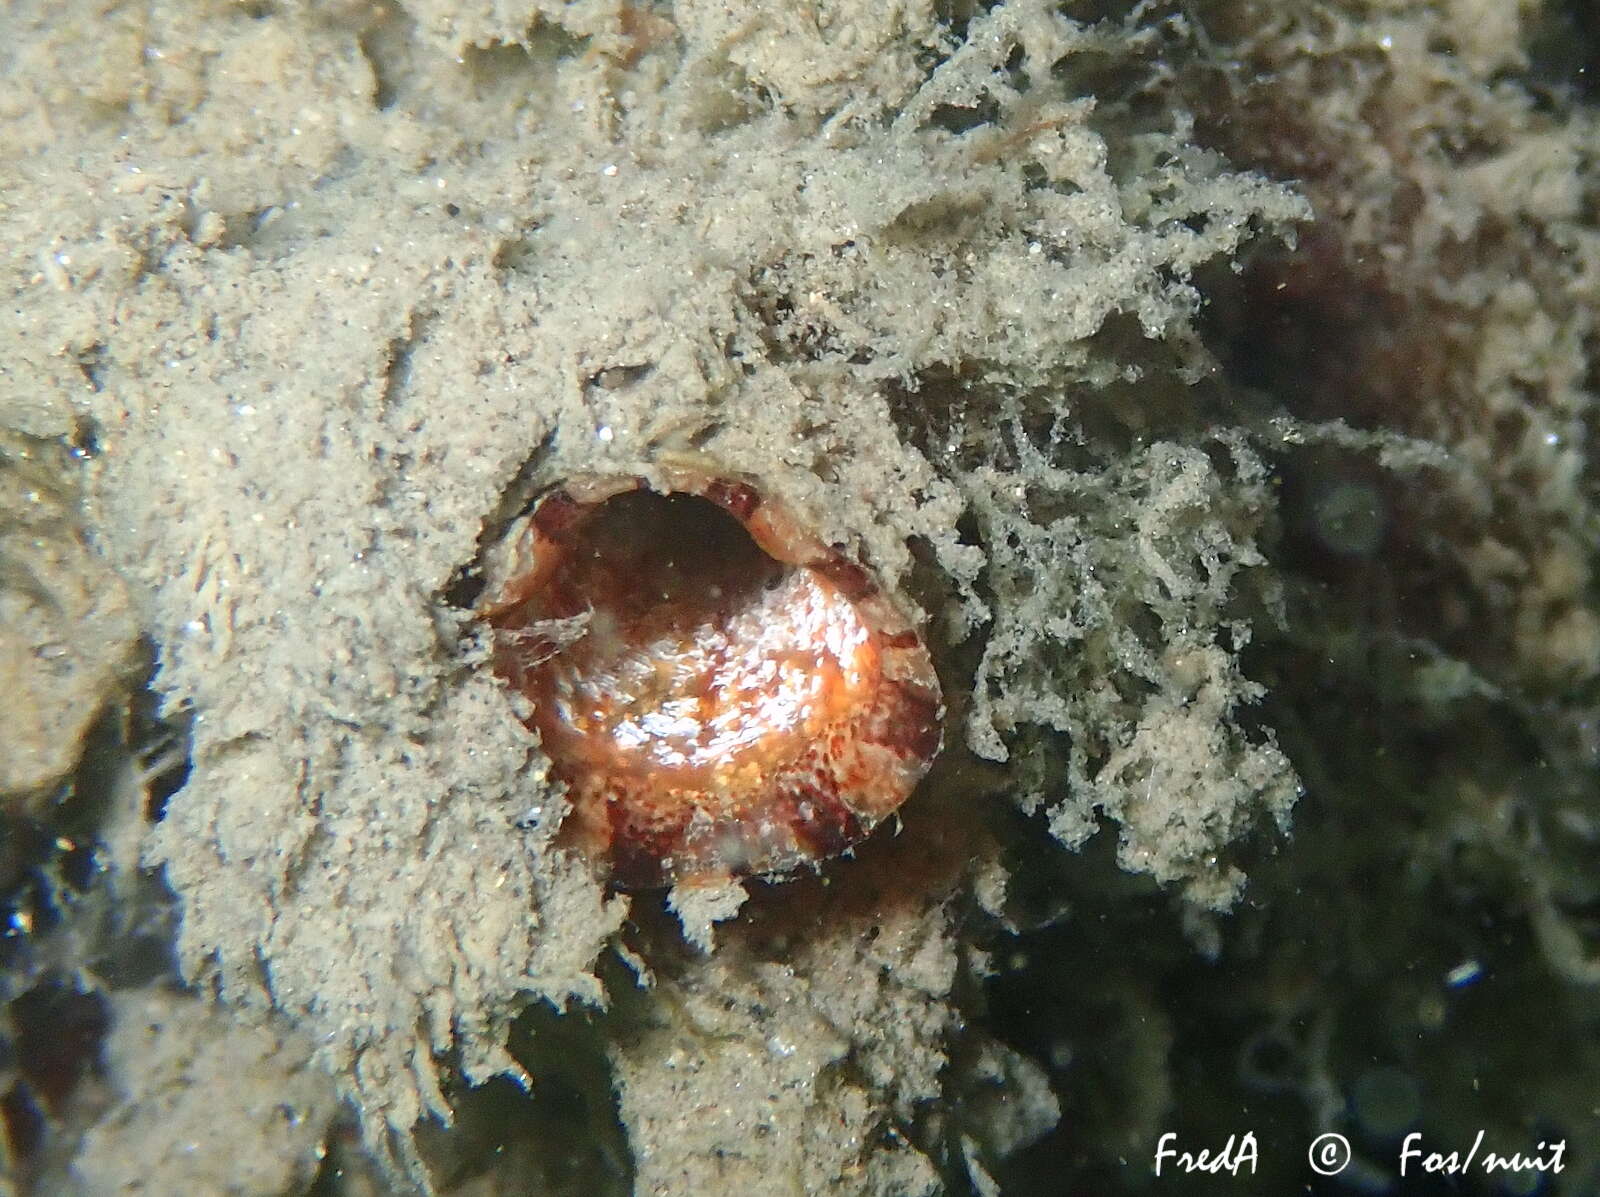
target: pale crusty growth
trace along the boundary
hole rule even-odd
[[[842,1192],[931,1196],[946,1191],[937,1147],[945,1144],[975,1178],[1002,1157],[1052,1128],[1059,1110],[1041,1069],[980,1033],[964,1033],[953,992],[972,965],[953,927],[965,906],[956,887],[968,858],[992,865],[991,849],[959,822],[948,829],[963,850],[958,858],[922,843],[876,844],[868,860],[854,862],[845,884],[804,883],[803,900],[779,912],[770,908],[719,930],[715,955],[667,962],[649,981],[663,995],[626,1026],[613,1049],[622,1114],[635,1148],[635,1193],[658,1195],[722,1192],[760,1192],[805,1197]]]
[[[790,962],[764,961],[725,931],[719,934],[717,952],[683,978],[661,979],[675,991],[621,1037],[614,1052],[623,1121],[630,1126],[636,1162],[635,1193],[658,1195],[743,1191],[807,1195],[843,1191],[933,1195],[940,1190],[937,1167],[894,1126],[910,1127],[916,1102],[937,1096],[956,1011],[947,1002],[958,959],[941,911],[902,920],[891,913],[874,942],[863,945],[864,926],[815,928]],[[863,1038],[853,1027],[877,1027],[875,1035]]]
[[[1078,394],[1174,370],[1161,341],[1185,342],[1198,297],[1189,272],[1303,215],[1292,193],[1189,147],[1182,120],[1150,127],[1101,110],[1072,70],[1136,53],[1144,34],[1076,23],[1033,0],[939,24],[928,6],[769,4],[731,23],[725,7],[419,3],[411,6],[219,7],[159,3],[106,19],[92,3],[13,6],[6,76],[38,81],[0,97],[8,185],[0,218],[4,284],[19,318],[0,327],[0,415],[48,434],[90,417],[101,429],[96,532],[144,595],[168,705],[193,712],[193,772],[148,845],[185,904],[181,951],[188,976],[236,1002],[276,1007],[314,1032],[321,1059],[355,1098],[374,1146],[444,1107],[439,1062],[453,1051],[469,1079],[516,1067],[502,1049],[507,1022],[528,1000],[603,1002],[592,967],[625,910],[549,846],[563,804],[450,588],[514,500],[573,473],[644,474],[685,453],[755,479],[895,587],[912,574],[912,542],[957,595],[939,625],[986,646],[966,729],[991,757],[1055,728],[1092,757],[1067,788],[1035,786],[1063,838],[1076,843],[1096,801],[1128,823],[1129,863],[1224,902],[1234,880],[1194,880],[1255,811],[1283,812],[1288,774],[1270,748],[1233,730],[1232,709],[1253,694],[1230,660],[1245,631],[1222,614],[1238,569],[1251,563],[1260,487],[1246,453],[1149,444],[1089,481],[980,442],[1013,400],[1033,423],[1073,415]],[[945,994],[850,1011],[855,979],[802,955],[845,1040],[866,1042],[907,1013],[948,1028]],[[659,1126],[639,1095],[666,1092],[627,1064],[627,1111],[642,1138]],[[925,416],[954,391],[970,434],[950,447]],[[1135,640],[1113,634],[1114,620],[1146,608],[1155,619]],[[909,1101],[934,1095],[933,1069],[896,1081]],[[949,924],[929,915],[929,952],[949,952]]]
[[[5,694],[5,715],[0,738],[0,804],[12,809],[42,809],[80,755],[84,737],[105,706],[133,680],[138,623],[123,582],[84,541],[78,515],[80,468],[73,455],[61,443],[8,432],[0,425],[0,652],[0,694]]]
[[[1255,743],[1235,726],[1236,709],[1263,692],[1241,675],[1233,653],[1250,639],[1249,624],[1227,614],[1240,572],[1265,564],[1253,545],[1271,503],[1263,465],[1238,437],[1205,447],[1161,442],[1088,470],[1054,467],[1015,419],[1003,425],[1008,462],[974,469],[963,481],[990,546],[996,602],[974,697],[973,747],[986,756],[1016,759],[1026,803],[1049,807],[1051,831],[1073,846],[1094,833],[1096,808],[1121,823],[1120,861],[1127,868],[1183,883],[1186,896],[1204,908],[1231,906],[1244,879],[1237,869],[1217,864],[1217,851],[1252,825],[1263,809],[1285,824],[1298,789],[1292,768],[1270,739]],[[1064,762],[1047,744],[1050,731],[1071,736]],[[1017,730],[1030,729],[1016,748]]]
[[[85,1137],[71,1168],[71,1191],[94,1195],[138,1191],[173,1193],[270,1193],[300,1191],[316,1176],[325,1134],[339,1107],[330,1077],[308,1064],[311,1048],[302,1031],[286,1029],[278,1019],[244,1022],[203,999],[158,988],[127,990],[110,999],[111,1030],[104,1049],[106,1079],[115,1097]]]

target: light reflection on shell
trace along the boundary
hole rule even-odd
[[[676,467],[654,491],[638,477],[573,479],[545,495],[512,529],[477,612],[495,629],[494,669],[530,702],[527,723],[538,735],[573,804],[562,834],[625,889],[780,873],[833,856],[861,839],[908,797],[939,751],[943,713],[939,685],[920,634],[860,565],[816,539],[779,506],[745,482]]]

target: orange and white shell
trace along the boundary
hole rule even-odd
[[[831,857],[857,842],[910,795],[940,748],[943,711],[939,684],[922,637],[861,565],[809,534],[788,512],[746,482],[673,467],[654,490],[639,477],[573,479],[545,494],[513,528],[477,612],[494,630],[493,669],[529,702],[526,724],[537,732],[572,805],[562,835],[624,889],[781,873]]]

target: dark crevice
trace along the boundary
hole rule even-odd
[[[47,981],[20,995],[8,1005],[10,1019],[15,1035],[14,1049],[19,1073],[47,1110],[59,1114],[82,1076],[99,1065],[100,1048],[110,1024],[108,1006],[100,993],[80,990],[64,981]]]
[[[1559,0],[1542,7],[1535,18],[1528,45],[1529,77],[1535,89],[1553,92],[1557,99],[1574,99],[1587,105],[1600,101],[1600,6],[1592,0]]]

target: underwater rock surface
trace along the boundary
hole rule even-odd
[[[126,736],[130,765],[96,807],[102,900],[72,898],[47,834],[88,725],[57,723],[56,757],[10,788],[46,828],[0,880],[65,913],[10,963],[4,1002],[60,969],[127,1010],[150,977],[115,980],[116,936],[62,931],[159,875],[177,899],[177,974],[244,1027],[285,1026],[353,1112],[329,1159],[414,1188],[517,1182],[514,1165],[570,1191],[1041,1192],[1064,1174],[1103,1188],[1142,1171],[1163,1129],[1210,1133],[1266,1092],[1293,1098],[1265,1137],[1350,1129],[1375,1176],[1393,1118],[1360,1119],[1386,1076],[1421,1078],[1411,1120],[1438,1138],[1562,1117],[1597,1063],[1580,1049],[1573,1082],[1506,1062],[1523,1103],[1489,1112],[1460,1097],[1461,1057],[1414,1044],[1482,1034],[1554,984],[1566,1031],[1592,1023],[1596,725],[1595,492],[1587,445],[1600,256],[1594,209],[1593,28],[1570,5],[1477,3],[897,4],[387,3],[114,6],[78,0],[6,9],[0,238],[12,318],[0,326],[0,423],[83,473],[86,529],[56,542],[107,581],[29,603],[75,625],[95,703],[117,705],[137,629],[154,645],[153,692],[184,768]],[[900,597],[930,649],[948,712],[943,753],[914,795],[855,853],[785,882],[660,896],[616,893],[559,839],[570,802],[475,613],[484,550],[552,488],[575,476],[637,477],[664,494],[682,460],[761,484],[814,535]],[[94,1115],[48,1107],[0,1060],[13,1174],[99,1159]],[[523,1119],[524,1150],[491,1161],[483,1093]],[[552,1132],[540,1080],[572,1088],[585,1134]],[[22,761],[25,727],[7,721],[0,752]],[[1300,1183],[1301,1146],[1265,1182]],[[0,661],[30,643],[7,625]]]

